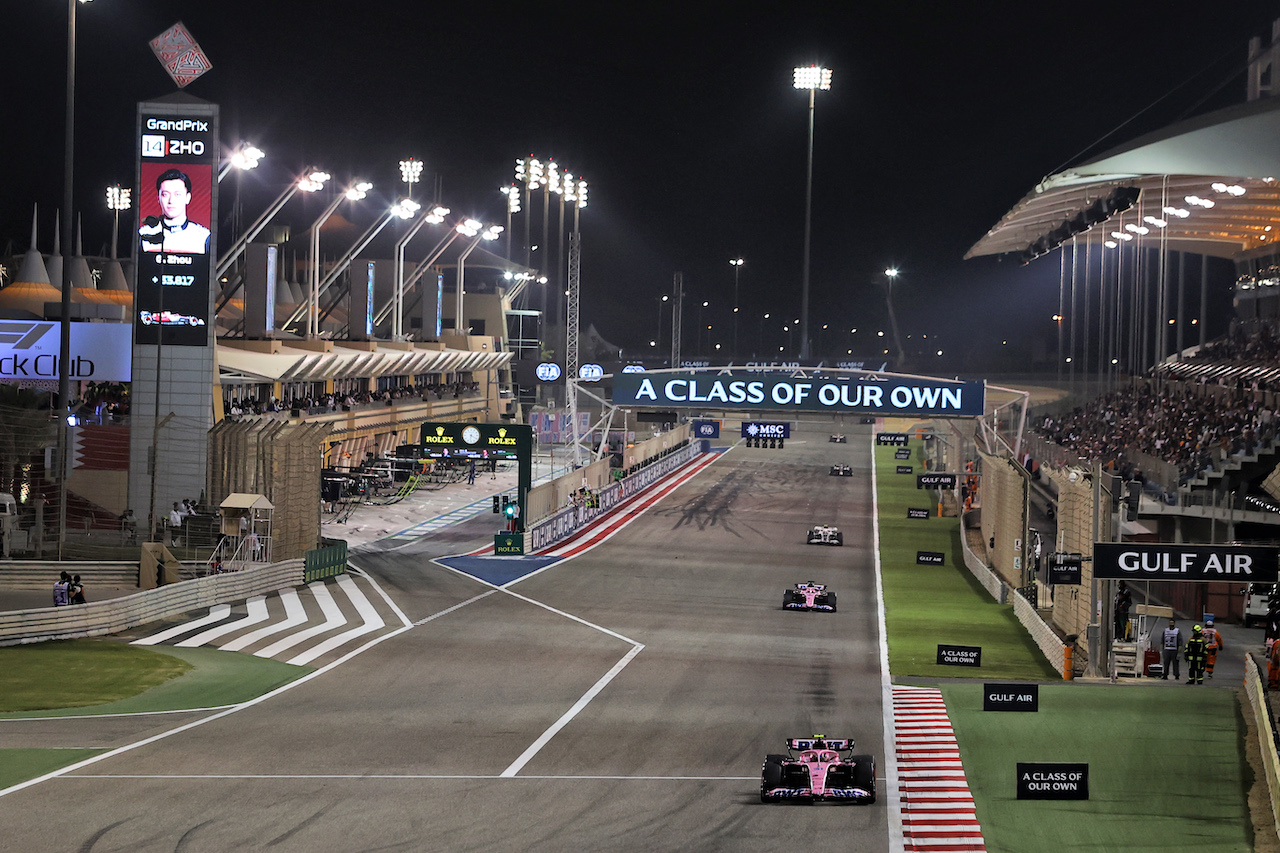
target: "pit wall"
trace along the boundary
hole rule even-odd
[[[663,456],[619,481],[613,482],[600,490],[598,506],[568,506],[528,527],[525,538],[525,552],[530,553],[549,547],[566,538],[621,502],[642,492],[701,455],[701,444],[696,442],[669,451]],[[564,476],[580,478],[583,468]]]
[[[1012,600],[1015,614],[1032,639],[1045,657],[1058,672],[1063,672],[1065,660],[1064,644],[1055,631],[1041,618],[1039,614],[1024,597],[1011,590],[1010,586],[985,563],[982,557],[971,548],[968,539],[961,536],[964,565],[991,595],[997,603],[1004,604]]]
[[[297,559],[246,569],[236,572],[193,579],[130,595],[86,604],[13,611],[0,613],[0,646],[59,639],[71,639],[105,635],[120,632],[186,612],[238,601],[280,589],[303,585],[304,559]]]
[[[1252,716],[1259,743],[1264,773],[1269,790],[1269,800],[1276,829],[1280,834],[1280,761],[1263,681],[1263,674],[1253,656],[1246,654],[1244,685],[1247,698],[1243,712]]]
[[[614,483],[609,459],[605,458],[584,467],[571,471],[552,481],[530,489],[526,502],[525,512],[532,523],[525,526],[529,528],[574,507],[573,495],[583,488],[600,493]],[[628,471],[649,464],[652,460],[660,458],[689,439],[691,430],[687,424],[629,447],[623,453],[623,468]]]

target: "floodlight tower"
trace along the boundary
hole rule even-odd
[[[577,381],[579,368],[580,249],[579,211],[587,205],[587,182],[581,178],[573,179],[569,176],[570,180],[563,187],[564,200],[574,204],[573,229],[569,236],[569,260],[567,288],[566,331],[566,386],[573,444],[574,462],[576,468],[580,461],[577,425]]]
[[[118,184],[106,187],[106,198],[108,208],[113,211],[114,215],[111,245],[111,260],[117,260],[117,249],[120,211],[130,209],[132,205],[131,200],[131,188],[123,188]]]
[[[794,88],[807,89],[809,93],[808,136],[808,150],[806,180],[806,201],[802,277],[801,333],[800,356],[801,360],[810,358],[810,346],[808,329],[809,315],[810,259],[812,190],[814,123],[816,94],[819,89],[830,90],[832,70],[815,65],[793,68]]]
[[[402,181],[408,185],[407,198],[412,201],[413,185],[421,180],[421,175],[425,165],[422,161],[411,158],[399,161],[399,166],[402,177]]]

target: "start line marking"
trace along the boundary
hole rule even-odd
[[[99,779],[168,780],[198,780],[221,779],[248,780],[407,780],[411,781],[432,780],[466,780],[471,781],[513,779],[519,780],[610,781],[659,781],[663,782],[694,781],[756,781],[760,776],[613,776],[591,775],[531,775],[515,776],[504,774],[490,775],[434,774],[214,774],[205,775],[185,774],[80,774],[72,777],[58,777],[71,780]]]

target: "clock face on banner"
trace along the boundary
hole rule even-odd
[[[463,441],[468,444],[473,445],[477,443],[480,439],[480,432],[476,427],[468,426],[462,432]]]

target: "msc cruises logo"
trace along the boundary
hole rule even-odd
[[[45,335],[54,328],[54,324],[45,322],[0,321],[0,344],[10,345],[14,349],[30,349]]]

